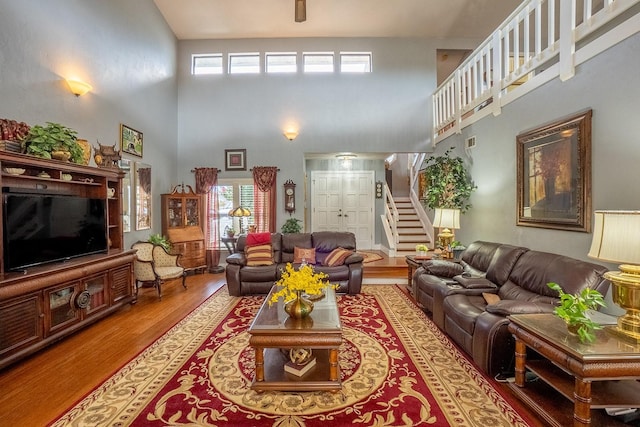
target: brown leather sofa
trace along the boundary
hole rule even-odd
[[[315,248],[316,258],[315,271],[326,273],[331,284],[338,284],[337,293],[357,294],[361,292],[363,257],[355,252],[356,246],[355,234],[348,232],[324,232],[309,233],[271,233],[271,240],[274,264],[261,266],[247,266],[247,260],[245,255],[246,235],[239,236],[236,246],[236,253],[229,255],[226,259],[226,276],[229,294],[235,296],[258,294],[267,294],[274,284],[281,276],[281,272],[288,263],[294,263],[294,247],[305,248]],[[322,263],[330,253],[338,247],[350,250],[354,252],[346,258],[343,265],[331,266],[326,266]]]
[[[552,312],[559,300],[556,292],[547,287],[547,283],[556,282],[568,293],[575,294],[587,286],[606,294],[609,284],[602,276],[608,270],[602,266],[556,254],[530,250],[526,248],[497,243],[480,241],[470,244],[463,254],[459,263],[437,260],[427,261],[416,271],[414,278],[417,291],[416,299],[428,311],[432,312],[434,323],[467,353],[482,370],[492,376],[513,371],[514,341],[507,329],[509,321],[507,316],[511,314]],[[488,302],[492,298],[482,293],[496,295],[500,300]]]

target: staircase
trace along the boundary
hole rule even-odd
[[[393,199],[397,209],[399,218],[397,225],[398,237],[398,244],[396,250],[396,256],[403,257],[406,255],[415,255],[416,251],[415,246],[420,243],[426,244],[431,247],[429,239],[417,215],[409,197],[394,197]]]

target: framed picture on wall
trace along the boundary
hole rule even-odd
[[[591,224],[591,125],[592,109],[517,135],[517,225],[585,232],[590,232]]]
[[[225,149],[225,171],[246,171],[246,149]]]
[[[123,124],[120,125],[120,130],[121,148],[122,152],[134,155],[139,157],[143,157],[143,133]]]

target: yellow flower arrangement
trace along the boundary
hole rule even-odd
[[[315,273],[312,266],[307,264],[302,265],[296,270],[291,263],[287,263],[285,269],[282,273],[282,278],[275,283],[282,288],[273,294],[268,304],[276,303],[280,297],[283,297],[285,303],[295,299],[300,291],[310,295],[318,295],[322,294],[322,290],[327,286],[337,289],[338,285],[334,285],[325,280],[329,276],[324,273]]]

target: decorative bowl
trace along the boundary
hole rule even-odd
[[[12,175],[20,175],[24,173],[26,169],[22,168],[17,168],[7,167],[3,169],[6,170],[4,171]]]
[[[64,173],[62,174],[61,175],[61,179],[65,181],[70,181],[72,180],[72,176],[73,175]]]

